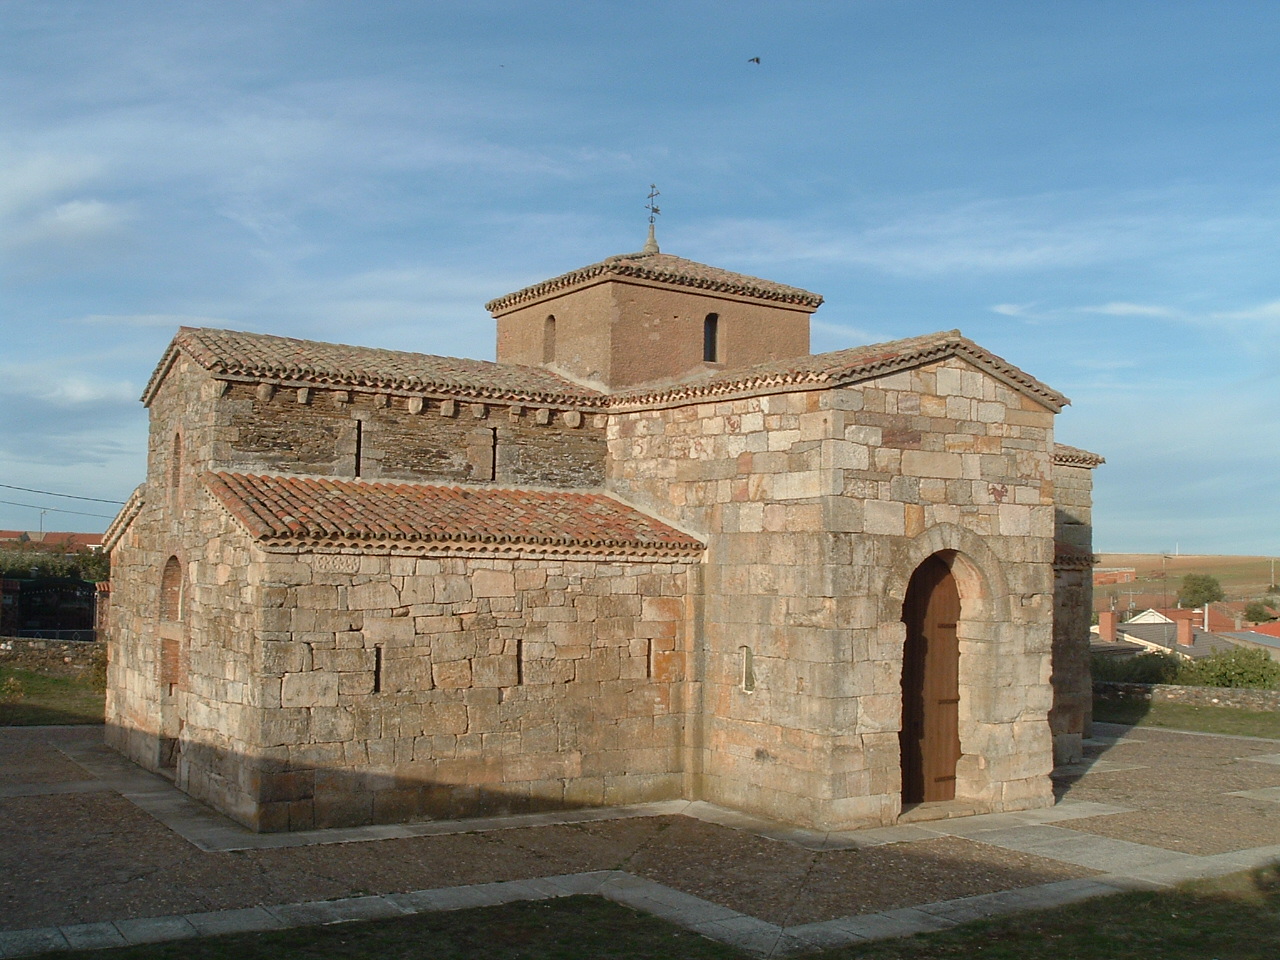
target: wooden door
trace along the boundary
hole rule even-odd
[[[902,611],[907,630],[902,676],[903,724],[900,736],[904,804],[955,799],[955,768],[960,755],[958,728],[959,683],[957,625],[960,613],[960,599],[955,579],[947,563],[936,555],[927,559],[912,576]]]

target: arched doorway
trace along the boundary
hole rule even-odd
[[[959,725],[959,653],[957,628],[960,615],[960,592],[946,552],[929,556],[911,575],[901,617],[906,626],[902,679],[902,726],[900,736],[903,805],[955,799],[956,764],[960,756]]]

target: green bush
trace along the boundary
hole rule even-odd
[[[1150,652],[1131,657],[1120,658],[1096,653],[1092,660],[1093,678],[1097,680],[1132,683],[1174,683],[1182,663],[1176,655],[1154,652]]]
[[[1265,650],[1240,648],[1211,655],[1200,660],[1182,665],[1175,682],[1185,685],[1263,689],[1280,689],[1280,663],[1272,661]]]
[[[15,704],[22,700],[25,696],[25,689],[21,681],[14,677],[10,676],[5,678],[2,684],[0,682],[0,704]]]
[[[106,644],[102,643],[93,654],[87,678],[93,689],[99,692],[105,692],[107,685],[108,653]]]

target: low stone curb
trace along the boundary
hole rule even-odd
[[[1130,875],[1064,881],[870,914],[833,919],[785,928],[627,872],[612,870],[362,897],[0,932],[0,958],[16,958],[69,949],[98,949],[219,935],[391,918],[577,895],[597,895],[633,909],[644,911],[700,934],[758,956],[776,956],[945,929],[974,920],[1020,911],[1058,906],[1129,889],[1165,886],[1159,879],[1148,882]],[[1238,857],[1231,862],[1202,863],[1199,871],[1193,862],[1211,859],[1187,857],[1174,871],[1158,871],[1167,883],[1196,876],[1242,869],[1240,862],[1264,860],[1266,856]]]

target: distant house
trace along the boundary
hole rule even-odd
[[[1095,567],[1093,571],[1093,582],[1094,586],[1110,585],[1135,582],[1136,578],[1136,567]]]
[[[1227,635],[1234,643],[1245,648],[1262,649],[1266,651],[1272,660],[1280,661],[1280,636],[1260,632],[1257,626],[1246,631],[1236,631]]]
[[[1175,654],[1185,659],[1196,659],[1235,649],[1237,645],[1224,636],[1203,629],[1195,625],[1191,616],[1173,616],[1169,614],[1202,614],[1203,611],[1169,610],[1162,611],[1149,609],[1119,625],[1113,611],[1105,611],[1099,615],[1097,638],[1102,645],[1126,645],[1136,648],[1129,652],[1162,652]],[[1113,652],[1122,652],[1122,646]]]
[[[16,546],[26,549],[46,550],[53,552],[76,552],[80,550],[101,551],[103,542],[103,534],[53,531],[32,531],[0,530],[0,548],[7,546]]]
[[[1261,634],[1272,637],[1280,638],[1280,620],[1266,623],[1255,624],[1248,628],[1250,632]]]
[[[1163,623],[1185,621],[1189,622],[1202,631],[1219,634],[1241,629],[1243,622],[1243,603],[1216,602],[1200,608],[1162,607],[1148,609],[1128,619],[1126,624]]]

